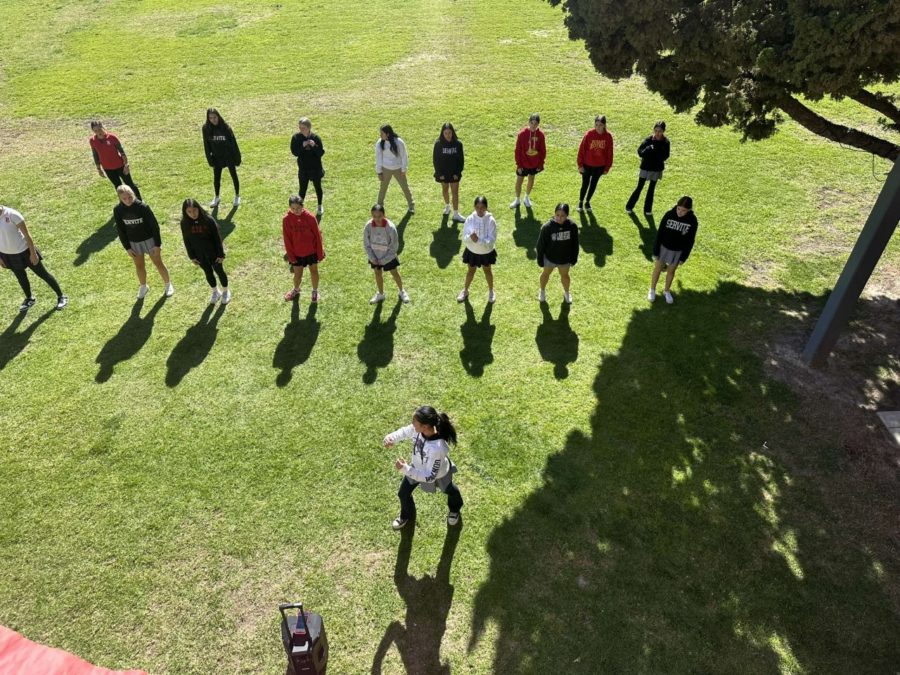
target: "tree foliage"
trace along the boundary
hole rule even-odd
[[[662,95],[677,112],[699,108],[696,121],[707,126],[733,125],[747,140],[771,137],[785,113],[816,134],[895,160],[900,154],[900,146],[884,138],[831,122],[806,106],[798,97],[815,101],[827,96],[837,99],[849,97],[881,114],[882,127],[900,128],[900,111],[893,97],[869,89],[900,80],[900,0],[548,0],[552,6],[562,6],[570,38],[584,41],[594,67],[612,80],[639,74],[645,78],[648,88]]]

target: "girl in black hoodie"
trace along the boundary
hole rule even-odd
[[[214,304],[221,299],[222,305],[231,301],[231,292],[228,286],[228,279],[222,264],[225,256],[224,246],[218,224],[214,218],[207,213],[196,200],[189,198],[183,202],[181,224],[181,230],[187,254],[190,260],[204,271],[208,284],[213,289],[209,304]],[[221,284],[221,292],[216,283],[216,274]]]
[[[684,195],[678,200],[677,205],[665,214],[661,219],[654,243],[653,252],[656,262],[651,277],[651,285],[647,296],[650,303],[655,300],[657,283],[663,267],[668,265],[664,289],[664,296],[667,304],[673,304],[674,298],[670,290],[677,268],[686,262],[693,248],[698,227],[698,221],[692,210],[692,198]]]
[[[670,156],[670,144],[668,139],[665,135],[666,123],[661,120],[655,123],[653,134],[647,137],[640,145],[637,152],[641,159],[638,183],[626,205],[626,212],[631,215],[646,182],[650,180],[644,204],[644,212],[647,216],[652,215],[654,194],[657,181],[661,180],[665,162]]]
[[[299,120],[299,131],[292,136],[290,145],[292,154],[297,158],[299,187],[299,196],[301,200],[305,200],[309,182],[312,181],[317,199],[317,215],[321,216],[324,212],[323,203],[323,193],[321,181],[325,174],[321,159],[325,152],[321,139],[318,135],[312,132],[309,118],[304,117]]]
[[[579,250],[578,226],[569,217],[569,204],[560,202],[556,207],[554,217],[541,227],[537,243],[537,263],[542,269],[538,299],[542,303],[546,302],[546,285],[554,268],[558,269],[564,292],[564,302],[572,305],[569,270],[577,261]]]
[[[241,165],[241,154],[234,134],[231,128],[221,116],[216,108],[208,108],[206,121],[202,128],[205,153],[208,163],[214,170],[214,185],[215,195],[210,204],[210,208],[218,207],[220,200],[221,175],[224,168],[228,168],[233,182],[235,195],[233,205],[238,206],[241,202],[239,194],[240,186],[236,168]]]
[[[465,219],[459,212],[459,184],[464,166],[463,145],[457,136],[454,127],[449,121],[442,125],[441,133],[435,142],[433,153],[434,177],[442,186],[443,197],[445,205],[443,213],[448,216],[451,211],[451,192],[452,196],[453,221],[463,223]]]

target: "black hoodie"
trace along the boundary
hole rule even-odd
[[[202,130],[205,152],[209,166],[216,167],[240,166],[242,160],[240,151],[234,134],[229,125],[220,120],[218,125],[213,125],[208,122],[203,125]]]
[[[672,251],[681,251],[680,262],[686,262],[693,247],[698,226],[697,218],[692,210],[687,212],[684,217],[678,217],[676,208],[672,208],[661,219],[654,243],[653,250],[653,256],[659,256],[661,245]]]
[[[640,170],[659,172],[663,171],[665,161],[669,158],[670,152],[670,143],[668,139],[664,137],[660,140],[655,140],[652,135],[646,138],[640,145],[637,152],[641,159]]]
[[[458,138],[449,142],[442,136],[435,142],[434,146],[433,155],[434,175],[436,179],[447,181],[452,180],[454,176],[460,178],[464,168],[464,160],[463,145]]]
[[[537,243],[537,264],[543,268],[545,262],[545,258],[557,264],[564,265],[572,265],[576,264],[579,252],[579,243],[578,226],[569,218],[562,224],[557,223],[554,219],[550,220],[541,228]]]
[[[321,159],[325,152],[321,139],[317,134],[311,133],[308,138],[298,131],[292,136],[290,145],[292,154],[297,157],[297,162],[300,173],[310,178],[322,178],[325,174]],[[315,145],[311,147],[304,147],[304,141],[311,140],[315,142]]]
[[[136,200],[129,206],[121,202],[114,207],[114,218],[120,241],[126,250],[131,249],[131,242],[141,242],[152,238],[157,247],[161,246],[161,236],[158,222],[149,206],[142,201]]]
[[[196,220],[186,216],[181,220],[181,229],[186,250],[189,259],[201,261],[205,259],[214,261],[216,259],[225,257],[224,248],[218,224],[215,219],[208,215],[205,219],[201,217]]]

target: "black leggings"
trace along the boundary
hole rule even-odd
[[[214,275],[218,275],[222,288],[228,288],[228,279],[223,267],[222,263],[207,259],[198,260],[201,268],[204,272],[208,283],[211,288],[216,288],[216,279]]]
[[[580,192],[579,203],[590,202],[601,176],[603,175],[605,167],[592,167],[585,165],[583,167],[582,180],[582,184]]]
[[[35,275],[44,280],[60,298],[63,294],[61,288],[56,280],[45,267],[42,261],[38,261],[37,265],[33,265],[29,264],[28,267]],[[30,281],[27,275],[26,269],[11,269],[20,285],[27,299],[32,297],[32,291]]]
[[[646,181],[646,178],[639,178],[637,186],[630,197],[626,206],[626,209],[633,210],[638,200]],[[650,213],[652,211],[655,189],[657,181],[651,180],[649,183],[648,190],[645,198],[644,209],[645,213]]]
[[[222,170],[226,167],[217,166],[213,166],[214,176],[214,190],[217,197],[220,193]],[[228,168],[230,174],[233,182],[235,196],[238,196],[240,192],[240,184],[235,165],[229,165]]]
[[[128,185],[134,191],[136,199],[142,200],[139,188],[134,182],[130,173],[125,174],[122,168],[118,169],[104,169],[104,172],[115,188],[123,184]]]
[[[312,178],[298,171],[299,187],[299,197],[304,200],[308,189],[309,183],[312,182],[313,184],[318,203],[321,204],[323,199],[323,192],[321,182],[323,177]]]
[[[420,483],[416,482],[412,483],[403,477],[398,493],[401,504],[400,518],[404,520],[409,519],[415,519],[416,515],[416,508],[412,493]],[[463,500],[460,492],[452,481],[445,491],[447,498],[448,508],[450,512],[459,512],[463,505]]]

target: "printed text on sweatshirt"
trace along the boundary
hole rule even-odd
[[[449,472],[451,465],[448,455],[449,447],[446,441],[436,436],[428,438],[421,434],[416,432],[412,424],[390,433],[386,438],[395,443],[402,440],[413,439],[412,463],[408,464],[404,473],[409,479],[422,483],[433,483],[442,478]]]
[[[607,130],[601,134],[592,128],[584,136],[579,147],[577,158],[577,165],[580,169],[585,166],[594,167],[605,167],[604,174],[608,173],[613,164],[613,137]]]
[[[579,251],[579,239],[577,225],[569,218],[562,225],[551,219],[540,230],[537,245],[537,262],[539,266],[543,267],[546,259],[554,263],[564,265],[564,264],[573,265],[577,263]]]
[[[131,242],[139,242],[152,239],[157,247],[162,246],[159,224],[152,210],[146,203],[135,200],[130,206],[120,203],[114,207],[113,214],[120,241],[126,250],[131,250]]]
[[[660,252],[660,246],[664,246],[669,250],[681,252],[680,262],[686,262],[694,245],[698,226],[698,221],[693,211],[689,211],[682,217],[678,217],[676,208],[673,208],[662,217],[653,247],[653,255],[658,256]]]
[[[363,237],[363,246],[370,261],[377,265],[384,265],[397,258],[399,246],[399,235],[395,226],[391,221],[384,219],[383,225],[377,226],[370,220],[364,228]]]

